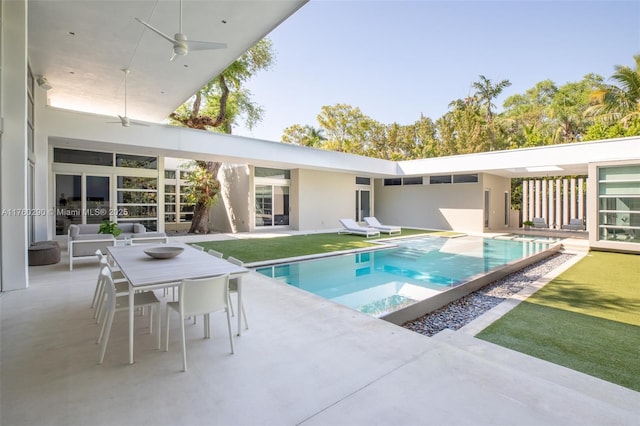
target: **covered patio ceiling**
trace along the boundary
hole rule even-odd
[[[127,115],[131,118],[145,121],[160,122],[205,84],[309,0],[245,0],[239,1],[183,0],[183,32],[191,40],[222,42],[228,44],[226,49],[193,51],[170,62],[172,44],[137,22],[134,17],[145,21],[172,37],[180,30],[180,0],[147,0],[125,1],[103,0],[80,1],[50,0],[29,0],[28,5],[28,52],[30,65],[34,76],[44,75],[52,87],[47,93],[48,105],[60,108],[112,116],[124,115],[125,102],[124,69],[130,69],[127,85]]]

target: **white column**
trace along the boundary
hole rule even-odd
[[[540,192],[541,180],[535,180],[535,216],[533,217],[541,217]]]
[[[584,179],[579,177],[578,182],[578,213],[576,217],[583,219],[584,217]]]
[[[568,179],[563,179],[563,204],[562,217],[563,219],[562,224],[568,224],[569,222],[569,206],[568,202],[569,190],[569,184]]]
[[[535,194],[534,185],[534,181],[531,180],[527,183],[529,183],[529,217],[530,221],[534,216],[535,218],[535,200],[534,198]]]
[[[555,186],[556,193],[555,198],[555,202],[556,206],[555,210],[556,226],[560,229],[562,222],[562,202],[561,183],[561,179],[556,179]]]
[[[522,193],[522,222],[530,220],[529,212],[528,207],[528,181],[524,180],[523,179],[522,186],[523,184]]]
[[[553,228],[555,224],[555,216],[554,201],[553,180],[548,180],[547,185],[548,183],[548,211],[549,209],[548,217],[548,224],[550,228]]]
[[[570,214],[571,212],[570,218],[575,218],[577,217],[576,212],[576,180],[575,178],[571,178],[570,185],[570,191],[571,199],[570,204],[571,208],[570,209]]]
[[[541,217],[543,217],[547,223],[548,224],[549,223],[548,219],[547,198],[547,184],[545,180],[541,181],[542,190],[541,199],[542,197],[541,203],[542,201],[541,208],[542,208]]]
[[[17,211],[28,208],[27,199],[27,104],[27,1],[2,1],[0,48],[0,55],[2,75],[0,92],[2,93],[0,110],[3,118],[3,131],[0,137],[0,207],[5,214],[0,215],[1,255],[1,286],[3,291],[28,288],[27,250],[28,246],[27,223],[27,216]]]

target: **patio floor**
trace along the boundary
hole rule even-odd
[[[637,425],[640,414],[640,393],[479,340],[461,330],[443,332],[432,339],[373,318],[253,273],[245,279],[245,299],[250,328],[235,338],[236,354],[230,355],[224,314],[212,315],[212,340],[202,340],[202,321],[187,324],[189,372],[181,372],[180,334],[177,321],[172,321],[170,352],[156,351],[154,338],[146,333],[146,319],[136,318],[135,365],[128,365],[127,313],[117,313],[104,365],[97,365],[96,327],[89,306],[97,274],[97,262],[79,262],[70,273],[65,259],[58,265],[30,267],[30,289],[1,294],[1,390],[0,424],[5,425],[194,425],[198,424],[253,425],[263,424],[286,425],[413,425],[508,424],[553,425]]]

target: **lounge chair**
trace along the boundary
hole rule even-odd
[[[381,232],[387,233],[390,235],[397,234],[401,234],[401,227],[395,226],[384,225],[379,222],[376,217],[365,217],[364,220],[368,226],[378,230]]]
[[[344,228],[344,229],[338,231],[338,234],[352,234],[363,235],[368,238],[372,236],[380,236],[380,231],[376,229],[368,227],[363,227],[357,224],[354,220],[350,219],[339,219],[339,221]]]
[[[569,224],[563,224],[561,228],[561,229],[566,230],[572,230],[576,231],[585,230],[585,227],[583,219],[579,218],[573,218],[572,220],[571,218]]]
[[[549,227],[544,218],[533,218],[534,229],[535,228],[549,228]]]

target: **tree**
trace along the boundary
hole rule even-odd
[[[268,39],[262,39],[252,47],[220,74],[209,82],[190,99],[169,116],[173,123],[196,129],[214,131],[231,134],[234,125],[242,118],[250,129],[262,119],[263,110],[251,100],[251,93],[241,86],[257,72],[271,68],[274,58],[272,42]],[[195,161],[196,167],[187,195],[191,201],[195,203],[193,218],[189,233],[209,233],[209,210],[215,202],[220,189],[218,173],[223,163],[210,161]]]
[[[590,99],[593,105],[587,109],[586,115],[600,119],[609,124],[619,121],[624,125],[628,124],[632,119],[640,117],[640,54],[633,56],[635,64],[635,70],[627,66],[615,65],[615,73],[609,78],[617,84],[601,87],[591,92]]]
[[[511,82],[505,79],[499,82],[494,85],[491,81],[483,75],[479,75],[480,80],[471,84],[476,89],[475,96],[480,104],[484,106],[486,117],[488,123],[492,122],[493,115],[492,108],[495,107],[493,100],[499,96],[505,88],[511,86]]]
[[[285,129],[281,138],[283,142],[310,147],[320,148],[327,139],[324,135],[324,129],[306,125],[295,124],[295,125],[290,126]]]

